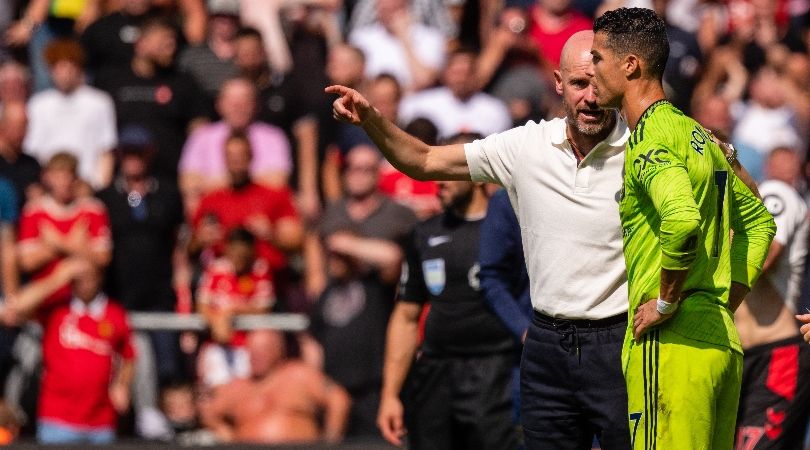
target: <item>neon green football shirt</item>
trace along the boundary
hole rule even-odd
[[[735,176],[722,151],[699,124],[666,101],[659,101],[650,106],[642,116],[626,145],[623,195],[620,206],[629,289],[630,328],[635,309],[644,301],[659,297],[660,269],[689,270],[683,289],[685,299],[672,319],[662,325],[688,338],[741,350],[728,301],[730,282],[735,281],[750,287],[759,275],[775,230],[774,221],[761,201]]]

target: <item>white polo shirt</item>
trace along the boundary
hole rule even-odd
[[[626,124],[620,120],[610,135],[593,149],[579,164],[566,136],[566,122],[563,118],[549,121],[534,122],[464,145],[472,180],[498,183],[506,188],[520,224],[525,257],[530,280],[531,297],[534,309],[548,316],[571,319],[602,319],[626,312],[628,307],[627,283],[618,205],[624,159],[624,146],[629,134]]]

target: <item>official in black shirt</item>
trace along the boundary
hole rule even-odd
[[[516,356],[516,343],[503,323],[485,306],[478,279],[478,248],[480,227],[486,214],[488,198],[483,184],[466,181],[439,182],[439,197],[446,211],[416,226],[406,253],[398,301],[388,326],[383,386],[377,423],[388,442],[400,445],[405,431],[410,449],[511,449],[517,447],[517,436],[512,419],[511,372]],[[430,308],[426,318],[423,344],[418,348],[419,321],[424,305]]]

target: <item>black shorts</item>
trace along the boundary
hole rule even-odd
[[[803,340],[801,336],[791,338],[758,346],[745,350],[742,386],[737,425],[735,450],[760,450],[767,449],[792,450],[801,449],[807,428],[810,404],[810,347]]]
[[[408,449],[416,450],[434,449],[449,450],[453,449],[464,450],[510,450],[518,447],[518,433],[513,420],[512,381],[512,371],[517,356],[509,353],[485,356],[455,357],[433,357],[424,355],[414,362],[403,387],[401,395],[405,411],[404,417],[407,430]]]

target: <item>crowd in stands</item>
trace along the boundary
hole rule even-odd
[[[385,117],[432,145],[462,133],[492,134],[527,122],[565,115],[553,81],[563,44],[605,10],[627,5],[652,8],[668,21],[671,51],[664,78],[671,102],[738,149],[740,159],[757,180],[779,179],[806,195],[810,168],[805,162],[810,124],[810,0],[2,0],[0,6],[0,290],[8,307],[0,307],[0,387],[0,445],[20,434],[48,442],[77,438],[110,443],[115,435],[190,442],[289,442],[379,438],[375,423],[380,394],[386,327],[392,310],[407,238],[415,224],[441,211],[436,183],[410,179],[386,162],[362,129],[334,121],[327,84],[340,84],[360,90]],[[125,316],[132,312],[201,313],[209,332],[131,331]],[[310,330],[300,333],[233,330],[234,315],[297,312],[310,317]]]

